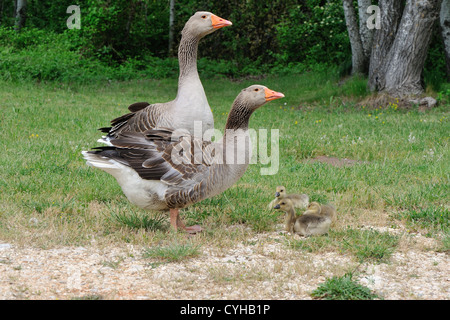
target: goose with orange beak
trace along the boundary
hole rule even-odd
[[[130,202],[144,209],[170,211],[170,222],[173,229],[194,233],[201,231],[202,227],[196,225],[187,227],[180,218],[179,210],[197,202],[220,194],[236,183],[245,173],[250,162],[252,146],[249,131],[249,121],[252,113],[263,105],[270,101],[284,97],[282,93],[274,91],[262,85],[253,85],[242,90],[233,102],[226,124],[224,137],[216,142],[204,141],[188,134],[176,133],[174,129],[164,128],[147,130],[146,132],[122,132],[115,139],[111,140],[112,146],[100,147],[92,151],[83,151],[84,157],[89,165],[100,169],[114,176]],[[234,155],[244,160],[234,162]],[[241,140],[245,143],[234,143]],[[233,157],[229,157],[232,152]]]
[[[128,108],[130,112],[112,120],[110,127],[105,127],[98,129],[107,134],[97,141],[110,145],[110,140],[116,138],[120,133],[129,132],[140,132],[159,127],[166,127],[176,129],[184,129],[194,135],[200,131],[194,129],[194,123],[202,122],[201,135],[207,130],[214,128],[214,122],[213,115],[197,70],[197,57],[199,41],[204,37],[224,27],[231,26],[233,23],[210,12],[201,11],[195,13],[186,23],[181,33],[182,35],[178,51],[179,68],[178,91],[175,100],[163,103],[157,103],[139,102],[131,104]]]

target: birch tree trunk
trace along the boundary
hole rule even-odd
[[[447,81],[449,81],[450,83],[450,0],[443,0],[441,7],[440,17],[440,21],[442,36],[444,44],[445,53],[446,61],[446,65]]]
[[[365,61],[369,62],[372,49],[373,38],[374,34],[374,30],[367,27],[367,22],[371,14],[367,13],[368,6],[371,6],[371,0],[358,0],[359,24],[359,30],[365,58]]]
[[[15,15],[16,20],[15,23],[15,31],[18,32],[25,26],[26,16],[26,12],[27,0],[17,0]]]
[[[397,33],[386,62],[385,85],[382,90],[393,96],[402,97],[412,95],[420,95],[424,90],[421,78],[431,38],[434,23],[439,16],[440,9],[442,0],[408,0],[406,4],[400,24]]]
[[[360,35],[357,19],[353,5],[353,0],[343,0],[343,5],[347,28],[351,45],[352,57],[352,75],[360,73],[361,74],[365,73],[367,64],[367,60],[365,58],[363,46]]]
[[[174,29],[175,9],[175,0],[170,0],[169,17],[169,35],[168,52],[169,56],[171,55],[173,51],[174,33]]]
[[[379,3],[381,19],[380,23],[382,28],[376,30],[374,36],[374,41],[370,59],[369,71],[368,88],[372,91],[382,90],[385,86],[386,61],[389,54],[397,32],[401,17],[401,8],[402,0],[380,0]]]

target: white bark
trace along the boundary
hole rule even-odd
[[[450,81],[450,0],[443,0],[441,7],[440,17],[440,21],[442,36],[444,44],[446,60],[447,68],[446,73],[447,71],[447,80]]]
[[[170,56],[171,54],[172,50],[173,52],[174,33],[174,29],[175,9],[175,0],[170,0],[169,19],[169,36],[168,51]]]
[[[24,27],[26,19],[26,14],[27,0],[17,0],[16,10],[15,15],[16,20],[15,23],[15,30],[18,31],[19,31]]]
[[[366,69],[367,61],[365,58],[363,46],[361,39],[355,11],[352,0],[343,0],[343,5],[347,28],[350,40],[352,53],[352,74],[364,73]]]
[[[359,29],[361,40],[366,61],[370,60],[370,56],[372,49],[373,37],[374,33],[374,29],[369,29],[367,26],[367,21],[372,14],[367,13],[367,9],[371,4],[371,0],[358,0],[359,22]]]

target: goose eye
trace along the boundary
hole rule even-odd
[[[205,15],[200,16],[203,18],[201,19],[206,19],[208,17]]]
[[[257,88],[253,90],[256,92],[258,92],[260,90]]]

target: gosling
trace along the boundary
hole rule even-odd
[[[337,214],[336,210],[333,206],[329,205],[322,205],[317,202],[311,202],[308,206],[307,210],[303,213],[306,214],[313,214],[322,216],[327,217],[334,223],[335,222],[337,218]]]
[[[279,209],[286,212],[285,223],[285,230],[289,232],[305,236],[321,235],[327,233],[330,227],[332,221],[329,217],[312,213],[305,214],[300,216],[296,217],[294,207],[292,201],[289,199],[283,199],[278,202],[274,207],[274,209]]]
[[[298,208],[303,209],[308,207],[309,201],[309,196],[305,194],[287,194],[286,189],[284,186],[277,186],[276,188],[275,199],[273,200],[269,203],[268,208],[271,209],[282,199],[283,199],[287,198],[291,200],[294,206],[294,208]]]

